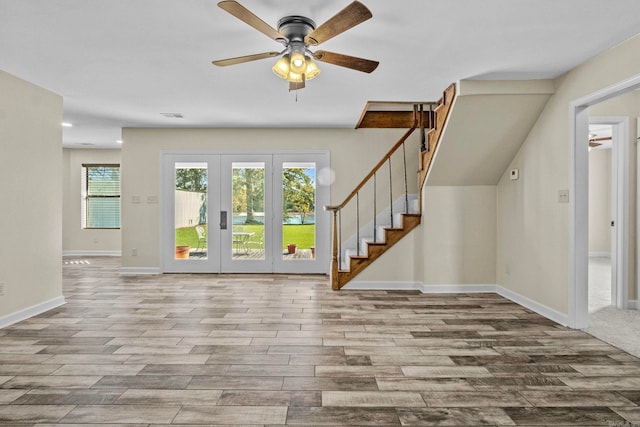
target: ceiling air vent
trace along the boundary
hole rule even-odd
[[[167,118],[183,118],[183,114],[181,113],[177,113],[166,112],[162,113],[159,113],[163,116]]]

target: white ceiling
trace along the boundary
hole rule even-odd
[[[366,101],[397,101],[436,100],[449,83],[462,79],[504,79],[553,78],[640,31],[640,0],[362,0],[374,14],[372,19],[321,45],[322,49],[381,61],[379,68],[370,75],[319,62],[322,73],[302,91],[289,93],[287,83],[271,73],[273,58],[224,68],[211,66],[211,60],[276,50],[282,46],[217,7],[216,0],[0,0],[0,69],[64,96],[65,120],[74,126],[64,129],[64,145],[70,147],[88,144],[98,147],[116,147],[123,127],[261,127],[350,128],[355,126]],[[320,24],[346,6],[351,0],[240,0],[243,5],[274,27],[281,16],[295,14],[307,16]],[[160,113],[183,113],[183,119],[165,118]]]

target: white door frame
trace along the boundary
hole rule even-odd
[[[570,201],[570,237],[569,306],[569,327],[580,329],[588,327],[588,143],[589,107],[633,90],[640,88],[640,74],[573,101],[569,107],[570,131]],[[625,309],[628,296],[628,265],[629,243],[628,233],[629,225],[628,193],[629,183],[628,169],[629,141],[627,130],[627,137],[620,138],[621,142],[616,157],[618,182],[617,219],[616,217],[617,249],[618,294],[623,298],[622,305]]]
[[[231,155],[239,158],[254,155],[272,156],[274,164],[279,160],[295,162],[300,161],[316,163],[316,177],[330,170],[330,152],[325,150],[304,151],[237,152],[233,151],[169,151],[160,153],[160,182],[162,186],[160,192],[161,196],[160,211],[160,272],[173,272],[177,268],[170,262],[165,260],[165,246],[174,246],[175,234],[172,215],[167,212],[167,206],[173,199],[170,194],[175,182],[175,175],[165,171],[174,169],[173,161],[193,162],[194,157],[202,158],[215,157],[221,162],[223,157]],[[329,204],[330,198],[330,182],[316,182],[316,257],[314,261],[289,261],[281,263],[273,262],[273,272],[330,274],[330,253],[329,214],[322,210],[322,206]],[[220,207],[211,205],[213,198],[208,196],[209,203],[208,212],[208,224],[216,226],[207,227],[209,234],[208,241],[213,242],[220,238],[219,221]],[[211,175],[209,181],[219,183],[221,166],[218,162],[214,175]],[[279,192],[273,191],[273,201],[282,195],[281,187]],[[201,269],[195,268],[194,272],[213,272],[204,267]],[[219,256],[218,250],[212,252],[209,247],[209,256]],[[281,251],[274,248],[274,257]],[[274,236],[269,240],[276,242],[278,236]],[[213,191],[214,186],[208,185],[208,191]],[[193,261],[194,266],[200,266],[197,261]],[[220,261],[217,273],[222,269]],[[282,218],[281,211],[277,217]],[[282,240],[280,235],[279,239],[280,245]],[[218,185],[217,193],[220,198]],[[183,263],[188,260],[179,260]],[[274,183],[279,182],[274,179]]]
[[[628,193],[623,192],[622,188],[625,184],[626,177],[626,186],[628,191],[628,170],[627,163],[629,148],[629,118],[625,116],[603,117],[590,117],[589,124],[602,124],[611,125],[612,129],[611,176],[611,220],[615,222],[611,230],[611,304],[621,308],[627,308],[628,292],[628,229],[629,225],[628,214]]]
[[[207,259],[176,259],[172,256],[175,245],[175,214],[174,210],[175,186],[175,164],[180,162],[189,163],[202,163],[207,164],[208,182],[218,183],[220,179],[220,156],[207,153],[163,153],[161,157],[161,198],[160,209],[161,213],[160,228],[160,258],[161,272],[181,272],[187,269],[192,272],[215,273],[220,272],[220,258],[217,247],[213,252],[210,244],[207,249]],[[206,199],[207,203],[207,225],[217,224],[217,216],[219,212],[220,187],[207,185]],[[207,242],[218,241],[220,233],[219,227],[207,226]],[[171,211],[167,210],[170,205]]]
[[[330,183],[322,180],[318,180],[318,176],[329,170],[330,157],[328,152],[322,153],[303,153],[274,154],[274,177],[281,177],[273,181],[280,183],[283,175],[283,163],[300,163],[315,162],[316,174],[315,226],[316,237],[315,246],[315,260],[285,260],[282,255],[283,240],[281,227],[276,234],[272,239],[274,259],[274,272],[299,273],[315,273],[328,274],[330,269],[331,254],[330,235],[330,213],[325,211],[322,207],[330,204]],[[282,185],[274,185],[274,201],[281,201],[283,197]],[[283,218],[283,213],[282,203],[275,203],[273,211],[275,218]],[[317,238],[320,236],[327,236],[326,239]]]
[[[273,189],[274,185],[273,172],[273,156],[269,154],[236,153],[221,155],[221,172],[220,189],[221,193],[220,210],[227,213],[227,228],[221,231],[220,251],[221,259],[221,271],[227,273],[241,273],[245,272],[256,273],[271,273],[273,269],[273,259],[276,254],[265,245],[262,259],[244,259],[233,255],[234,249],[232,239],[233,230],[232,185],[232,171],[234,163],[262,163],[264,168],[264,234],[264,242],[267,244],[272,242],[273,238],[274,221],[277,217],[273,215]]]

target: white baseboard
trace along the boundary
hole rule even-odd
[[[569,325],[569,319],[568,315],[559,312],[553,309],[505,288],[496,284],[496,293],[543,316],[560,324],[565,326]]]
[[[0,318],[0,328],[4,328],[13,324],[27,319],[47,311],[62,305],[66,302],[63,296],[61,296],[35,305],[1,317]]]
[[[421,288],[422,293],[429,294],[463,293],[490,293],[496,291],[496,286],[489,284],[463,284],[441,285],[431,285],[421,284]]]
[[[357,281],[351,281],[341,289],[346,290],[418,290],[425,294],[461,293],[474,293],[495,292],[496,285],[477,285],[473,284],[457,285],[426,285],[419,282],[379,282]]]
[[[588,256],[591,257],[604,257],[609,258],[611,257],[611,253],[609,252],[589,252]]]
[[[401,290],[405,291],[410,290],[421,290],[422,284],[418,282],[378,282],[356,281],[351,281],[344,286],[341,290]]]
[[[132,267],[128,268],[121,268],[118,272],[122,275],[154,275],[161,274],[160,268],[156,267]]]
[[[493,284],[462,284],[440,285],[427,285],[417,282],[366,282],[352,281],[341,289],[348,290],[418,290],[425,294],[466,293],[495,293],[566,327],[569,323],[568,316],[553,309],[507,289],[501,286]],[[633,302],[637,308],[640,301],[629,301],[630,307]]]
[[[91,257],[95,256],[102,257],[117,257],[121,256],[121,251],[63,251],[63,256],[85,257]]]

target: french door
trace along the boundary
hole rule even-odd
[[[165,153],[162,157],[162,268],[164,272],[180,272],[327,273],[329,269],[329,217],[321,208],[329,202],[329,183],[321,177],[329,174],[328,153],[304,153],[262,154]]]

